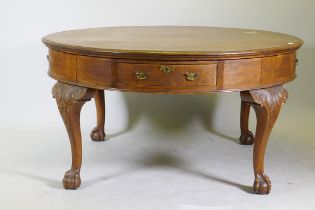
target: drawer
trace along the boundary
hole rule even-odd
[[[295,63],[296,56],[295,52],[288,54],[280,55],[269,57],[262,58],[262,68],[261,81],[261,85],[262,87],[277,84],[282,84],[292,80],[296,77],[295,68],[296,68]]]
[[[217,64],[212,62],[213,63],[207,63],[203,62],[202,64],[176,64],[166,63],[168,64],[160,63],[119,63],[117,65],[118,84],[135,85],[151,85],[174,86],[188,86],[203,85],[207,85],[211,86],[216,85],[216,72]]]
[[[49,58],[48,56],[49,62],[49,75],[58,80],[62,80],[74,82],[76,81],[76,66],[77,68],[76,61],[76,56],[74,55],[56,51],[52,50],[49,50]]]

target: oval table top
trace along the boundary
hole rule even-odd
[[[256,56],[289,52],[297,49],[304,43],[300,38],[286,34],[259,30],[230,28],[210,27],[180,26],[142,26],[140,27],[113,27],[97,28],[73,30],[55,33],[49,35],[44,37],[43,41],[48,47],[70,52],[77,52],[84,53],[88,55],[94,55],[94,54],[112,57],[118,57],[123,54],[152,55],[163,55],[167,56],[171,55],[188,56],[212,56],[218,58]]]
[[[296,76],[295,70],[296,60],[296,51],[303,43],[302,39],[289,35],[280,33],[257,30],[229,28],[181,26],[145,26],[143,27],[113,27],[73,30],[55,33],[45,36],[42,40],[49,49],[49,75],[59,81],[70,84],[98,89],[116,89],[124,91],[174,93],[190,93],[220,91],[239,91],[271,87],[283,84],[293,80]]]

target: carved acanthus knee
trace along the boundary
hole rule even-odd
[[[60,82],[58,82],[53,86],[52,91],[53,97],[55,98],[57,102],[58,108],[63,119],[66,120],[65,117],[67,113],[70,106],[76,104],[88,101],[94,96],[95,92],[95,90],[88,88],[70,85]],[[65,121],[66,127],[67,125]]]
[[[279,114],[282,104],[287,100],[288,94],[286,90],[281,86],[243,92],[241,94],[242,101],[250,102],[256,113],[257,118],[257,122],[256,131],[254,142],[254,155],[253,159],[254,167],[255,178],[254,185],[254,189],[255,193],[262,194],[269,194],[271,187],[271,183],[268,176],[264,174],[264,159],[265,149],[272,129]]]
[[[83,87],[76,86],[65,84],[66,83],[57,82],[52,89],[52,93],[57,102],[58,108],[62,117],[68,133],[71,146],[72,154],[72,162],[71,169],[65,173],[63,181],[64,187],[67,189],[75,189],[79,187],[81,182],[80,177],[80,171],[82,160],[82,146],[80,126],[80,113],[81,109],[85,102],[91,99],[95,93],[95,90]]]

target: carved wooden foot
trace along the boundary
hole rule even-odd
[[[72,169],[68,171],[67,171],[64,176],[63,181],[63,185],[65,189],[76,189],[80,186],[81,182],[80,175],[80,170],[76,169]]]
[[[252,132],[248,129],[248,124],[250,109],[251,104],[245,101],[242,101],[241,104],[241,112],[240,121],[241,135],[239,139],[241,144],[244,145],[252,145],[254,142],[254,136]]]
[[[57,82],[54,86],[52,90],[53,95],[56,99],[59,111],[62,117],[68,133],[70,141],[72,153],[72,162],[71,169],[66,172],[63,180],[63,184],[65,189],[75,189],[79,187],[81,182],[80,177],[80,171],[82,160],[82,146],[80,126],[80,113],[81,109],[85,102],[89,100],[94,96],[95,90],[78,86],[74,86],[59,82]]]
[[[258,194],[269,194],[271,190],[271,182],[268,176],[264,174],[257,174],[254,181],[253,188],[255,193]]]
[[[287,91],[281,86],[271,88],[241,92],[241,97],[242,101],[249,102],[253,107],[256,113],[257,119],[256,133],[255,135],[254,146],[253,161],[255,178],[254,185],[254,189],[255,193],[260,194],[268,194],[271,189],[271,183],[268,176],[264,174],[264,160],[265,150],[271,131],[278,116],[282,105],[286,100],[288,95]]]
[[[96,93],[94,97],[96,106],[97,116],[97,126],[92,130],[90,135],[92,140],[95,141],[104,141],[105,139],[105,134],[104,130],[105,122],[105,104],[104,91],[102,90],[96,90]]]

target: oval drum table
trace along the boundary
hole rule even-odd
[[[71,169],[65,173],[63,184],[66,189],[77,189],[80,185],[80,171],[82,159],[82,149],[80,125],[80,111],[85,102],[95,98],[97,114],[97,124],[90,134],[93,141],[101,141],[105,139],[104,127],[105,117],[105,109],[104,90],[113,90],[156,93],[188,94],[201,93],[235,91],[240,92],[241,102],[240,127],[241,128],[240,143],[246,145],[253,144],[254,192],[260,194],[268,194],[271,189],[271,181],[264,172],[264,155],[267,142],[282,105],[286,101],[288,94],[282,85],[295,79],[296,75],[296,52],[304,42],[296,37],[280,33],[257,30],[207,27],[108,27],[67,31],[51,34],[41,39],[49,49],[49,76],[57,81],[52,90],[69,136],[72,153],[72,162]],[[255,135],[248,129],[248,122],[250,107],[254,108],[257,119],[257,123]]]

